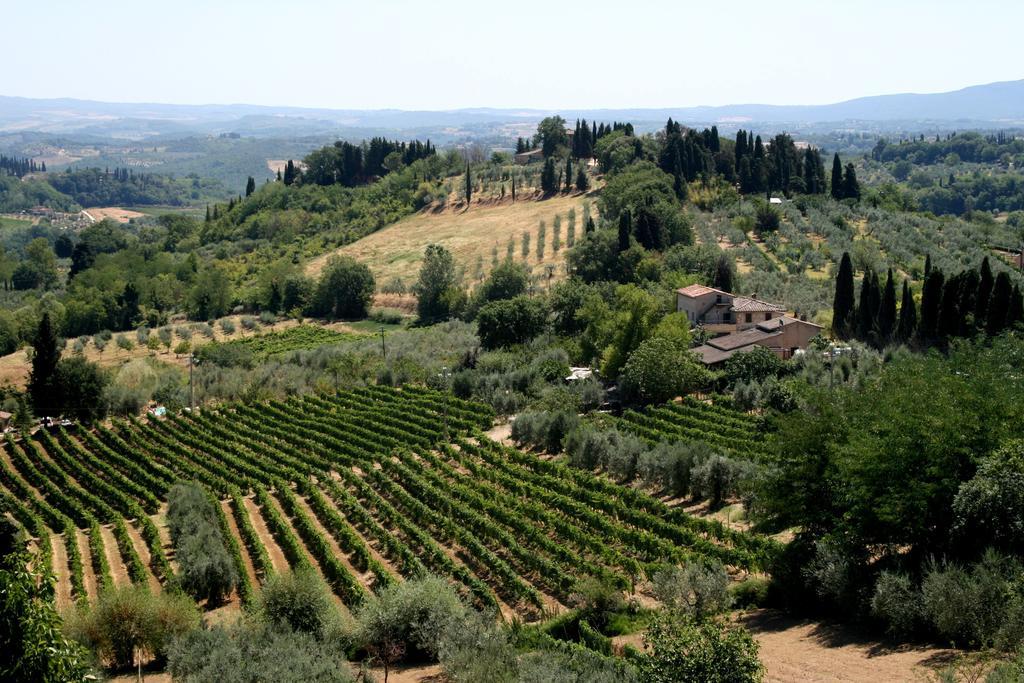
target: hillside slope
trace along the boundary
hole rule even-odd
[[[416,280],[426,245],[439,244],[453,252],[457,267],[464,268],[467,279],[473,280],[478,263],[482,258],[484,274],[490,270],[495,247],[500,258],[504,259],[510,237],[515,241],[514,259],[522,262],[522,234],[530,232],[530,249],[527,263],[536,275],[543,275],[545,266],[555,265],[555,276],[560,275],[567,248],[568,216],[570,209],[576,209],[576,238],[583,235],[583,203],[590,200],[592,214],[597,218],[592,193],[560,196],[544,200],[504,201],[492,204],[475,205],[467,211],[461,204],[438,211],[425,210],[382,229],[344,247],[311,260],[307,266],[307,274],[317,276],[330,257],[337,254],[350,256],[370,267],[379,286],[399,277],[408,287]],[[546,241],[543,259],[537,259],[537,235],[541,219],[546,223]],[[556,253],[553,248],[553,223],[556,216],[561,216],[561,250]]]

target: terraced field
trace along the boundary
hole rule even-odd
[[[63,601],[93,600],[103,586],[132,582],[164,587],[174,581],[172,550],[160,521],[167,490],[177,479],[197,480],[220,499],[221,522],[242,580],[238,596],[246,603],[270,574],[306,565],[320,571],[342,603],[353,607],[379,587],[428,572],[448,577],[468,600],[511,617],[536,618],[565,606],[581,576],[599,576],[628,590],[662,565],[710,555],[733,567],[757,570],[765,565],[772,546],[764,538],[724,528],[717,522],[694,518],[634,489],[495,443],[482,435],[494,418],[489,408],[419,388],[392,389],[372,387],[330,396],[307,396],[279,402],[232,405],[145,423],[135,419],[104,427],[7,438],[0,460],[0,506],[33,536],[46,561],[53,563]]]

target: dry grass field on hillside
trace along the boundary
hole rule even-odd
[[[441,244],[453,253],[457,266],[463,268],[468,282],[474,281],[481,258],[484,274],[490,271],[495,247],[500,259],[504,259],[510,237],[514,240],[514,259],[522,262],[522,236],[524,231],[530,232],[530,251],[526,261],[536,275],[543,275],[547,265],[554,266],[554,277],[564,276],[563,264],[567,250],[568,216],[570,209],[576,209],[575,235],[578,240],[583,234],[583,202],[590,202],[592,215],[597,218],[596,197],[590,193],[560,196],[544,200],[524,200],[513,203],[510,199],[494,203],[474,204],[468,211],[461,204],[438,211],[426,210],[395,223],[340,249],[310,260],[306,273],[317,276],[331,255],[339,253],[350,256],[370,267],[379,286],[397,277],[410,287],[418,275],[425,248],[429,244]],[[543,259],[537,259],[537,235],[541,219],[546,223],[545,249]],[[553,223],[556,215],[561,217],[561,249],[556,253],[553,248]]]

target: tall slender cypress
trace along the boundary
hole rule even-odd
[[[897,338],[904,343],[910,341],[914,336],[917,326],[917,315],[916,306],[908,280],[904,280],[903,285],[902,300],[899,315],[899,321],[897,331]]]
[[[843,191],[843,168],[838,153],[835,153],[834,156],[831,177],[831,195],[833,199],[840,200],[844,198]]]
[[[994,279],[988,256],[983,259],[980,269],[979,276],[979,281],[975,305],[975,322],[978,327],[984,327],[987,323],[987,316],[989,301],[992,295]]]
[[[864,276],[857,311],[857,332],[860,339],[867,341],[874,340],[878,327],[878,320],[880,301],[880,289],[877,274],[872,271],[867,271]]]
[[[632,229],[632,219],[629,210],[623,210],[620,215],[618,230],[618,251],[621,252],[625,251],[629,248]]]
[[[926,344],[932,343],[937,338],[939,317],[943,287],[945,279],[941,271],[933,268],[923,287],[918,328],[920,340]]]
[[[889,343],[892,339],[895,330],[897,319],[896,298],[895,287],[892,270],[889,267],[886,281],[882,295],[878,316],[878,325],[880,341],[883,345]]]
[[[854,277],[852,261],[848,252],[844,252],[841,259],[836,279],[835,292],[833,306],[833,315],[832,328],[835,335],[840,338],[848,338],[850,334],[855,302],[854,297]]]
[[[36,416],[57,416],[60,408],[59,386],[57,385],[56,372],[61,355],[61,351],[56,331],[53,326],[48,312],[44,312],[38,326],[33,344],[33,354],[27,390]]]
[[[470,165],[468,163],[466,167],[465,178],[465,196],[466,200],[467,208],[468,209],[471,202],[472,192],[473,188],[472,181]]]
[[[986,330],[988,334],[993,335],[998,334],[1005,329],[1010,308],[1012,293],[1012,287],[1010,279],[1006,271],[1001,271],[996,278],[987,313]]]

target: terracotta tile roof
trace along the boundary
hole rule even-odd
[[[698,297],[710,293],[716,293],[731,296],[729,293],[719,289],[698,284],[692,284],[688,286],[677,290],[677,293],[690,297]]]
[[[784,306],[746,297],[734,297],[732,310],[736,312],[781,312],[786,310]]]

